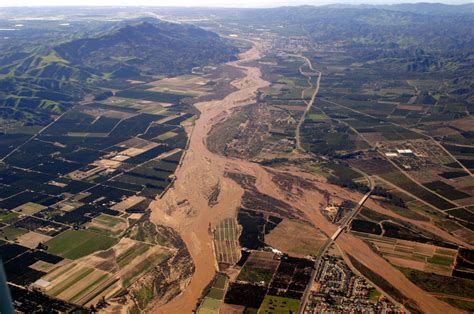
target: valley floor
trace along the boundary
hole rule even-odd
[[[224,175],[229,172],[249,175],[256,178],[255,186],[258,192],[278,200],[290,201],[293,208],[301,217],[315,226],[328,236],[332,235],[338,227],[328,222],[317,207],[325,203],[325,198],[321,190],[345,199],[357,200],[361,198],[360,194],[348,191],[326,183],[321,177],[304,173],[294,169],[273,169],[270,173],[267,168],[257,164],[233,158],[227,158],[209,151],[206,144],[208,134],[213,126],[231,116],[233,109],[253,103],[258,89],[266,86],[270,83],[265,81],[259,68],[247,65],[263,55],[262,47],[255,43],[253,48],[240,55],[240,60],[229,64],[244,70],[246,74],[244,78],[234,81],[233,85],[239,89],[221,100],[195,104],[201,114],[191,131],[189,148],[177,173],[174,185],[164,196],[151,204],[153,222],[173,227],[178,231],[188,248],[195,265],[195,271],[188,286],[184,288],[184,292],[167,304],[157,308],[154,312],[165,313],[190,313],[195,309],[206,286],[210,283],[218,268],[215,258],[210,227],[217,224],[221,219],[235,217],[242,200],[244,188]],[[412,305],[427,313],[454,313],[455,309],[417,287],[380,256],[375,253],[361,240],[350,233],[344,233],[336,242],[344,253],[348,254],[388,281],[405,296]],[[273,180],[277,173],[282,173],[308,180],[317,186],[318,190],[304,189],[301,195],[288,196]],[[209,206],[209,197],[216,185],[221,189],[215,206]]]

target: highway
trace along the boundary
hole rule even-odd
[[[331,237],[325,242],[320,251],[316,259],[309,283],[308,284],[304,293],[301,301],[301,305],[299,309],[299,314],[303,314],[311,291],[311,288],[316,277],[322,258],[331,246],[337,239],[340,235],[350,224],[353,219],[358,215],[364,204],[370,196],[374,189],[374,184],[368,176],[368,181],[370,186],[370,190],[362,198],[357,204],[353,211],[348,216],[343,219],[341,224]]]

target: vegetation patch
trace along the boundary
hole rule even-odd
[[[474,281],[466,279],[438,275],[434,274],[406,268],[400,268],[407,278],[411,280],[415,284],[424,290],[429,292],[436,293],[440,293],[450,295],[463,297],[474,298]]]
[[[299,309],[300,305],[300,300],[282,297],[276,296],[266,295],[260,308],[258,313],[270,314],[272,313],[276,314],[297,313]]]
[[[84,230],[69,230],[65,232],[47,242],[46,243],[49,252],[66,258],[75,259],[85,256],[97,251],[108,249],[118,242],[118,240],[98,233]]]
[[[275,255],[273,253],[267,252],[254,251],[247,260],[237,279],[237,281],[268,286],[278,266],[279,262],[275,259]]]
[[[465,311],[472,312],[470,313],[474,312],[474,302],[465,300],[454,299],[450,298],[442,298],[440,299],[454,306],[455,307]]]
[[[14,211],[26,215],[31,215],[44,209],[48,207],[43,205],[34,203],[33,202],[29,202],[15,208]]]
[[[17,228],[9,226],[3,227],[5,228],[0,229],[0,238],[4,238],[3,239],[12,241],[16,239],[20,236],[29,232],[30,231],[21,228]]]

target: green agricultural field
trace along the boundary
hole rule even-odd
[[[10,212],[4,213],[6,212],[0,212],[0,221],[3,222],[7,223],[18,217],[18,214],[14,212]]]
[[[283,297],[266,295],[264,300],[258,312],[260,314],[269,313],[276,314],[297,313],[300,305],[300,301],[296,299],[292,299]]]
[[[153,288],[152,286],[145,284],[144,283],[136,295],[137,297],[137,301],[141,308],[145,308],[146,306],[153,298],[154,293]]]
[[[90,254],[100,250],[106,250],[115,244],[118,240],[98,233],[82,230],[69,230],[45,243],[47,244],[49,253],[50,252],[69,259],[76,259]]]
[[[189,80],[199,77],[199,76],[187,74],[188,75],[185,75],[177,76],[176,79],[181,80]]]
[[[20,236],[27,233],[29,231],[24,229],[12,227],[11,226],[7,226],[1,229],[0,230],[0,238],[2,238],[8,240],[14,240]]]
[[[219,309],[222,302],[221,300],[213,299],[214,298],[205,297],[204,300],[199,308],[197,312],[199,314],[215,314],[219,313]]]
[[[316,174],[324,177],[327,178],[331,176],[330,172],[325,169],[324,167],[320,166],[311,165],[307,165],[306,167],[305,165],[305,169]]]
[[[225,275],[219,274],[218,274],[216,279],[213,285],[213,287],[220,289],[224,289],[227,281],[227,277]]]
[[[454,257],[444,256],[438,255],[434,255],[434,256],[430,258],[429,257],[427,261],[430,263],[445,266],[451,266],[454,262]]]
[[[219,289],[214,287],[213,286],[207,296],[214,299],[221,300],[224,298],[224,291],[223,289]]]
[[[167,132],[158,136],[157,139],[161,141],[165,141],[174,137],[178,135],[177,133],[170,131],[168,132]]]
[[[138,256],[143,254],[144,253],[149,249],[149,245],[138,242],[136,242],[138,243],[131,248],[126,251],[122,254],[118,256],[117,255],[116,261],[120,268],[122,268],[126,266],[127,265]]]
[[[225,294],[225,285],[228,279],[225,275],[221,274],[217,274],[214,282],[212,287],[207,293],[198,309],[197,313],[204,314],[217,314]]]
[[[453,256],[453,257],[457,255],[457,250],[452,250],[440,248],[437,248],[435,252],[436,254],[440,254],[444,255]]]
[[[81,290],[68,301],[72,302],[76,302],[75,303],[87,293],[91,291],[92,289],[102,285],[110,276],[109,274],[104,274],[100,276],[100,277],[89,283],[90,284]]]
[[[251,266],[244,266],[244,267],[241,271],[237,279],[237,280],[241,281],[245,281],[253,283],[258,283],[263,281],[267,285],[269,284],[272,278],[274,271],[263,268]]]
[[[328,117],[326,115],[322,114],[315,114],[313,113],[308,115],[308,119],[312,120],[313,121],[324,121],[328,119]]]
[[[56,296],[75,285],[78,282],[89,275],[94,271],[94,269],[89,267],[85,267],[83,268],[82,268],[78,271],[72,276],[68,277],[67,280],[63,281],[59,284],[50,290],[49,289],[48,294],[52,296]]]

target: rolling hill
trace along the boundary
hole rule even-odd
[[[27,124],[45,124],[50,118],[50,114],[59,114],[93,89],[97,82],[108,79],[126,79],[154,75],[177,75],[191,72],[193,67],[226,62],[235,58],[237,49],[227,43],[215,33],[194,26],[157,21],[152,23],[146,21],[118,27],[110,31],[100,33],[93,37],[81,38],[41,47],[29,52],[17,52],[0,55],[0,118],[19,120]]]

